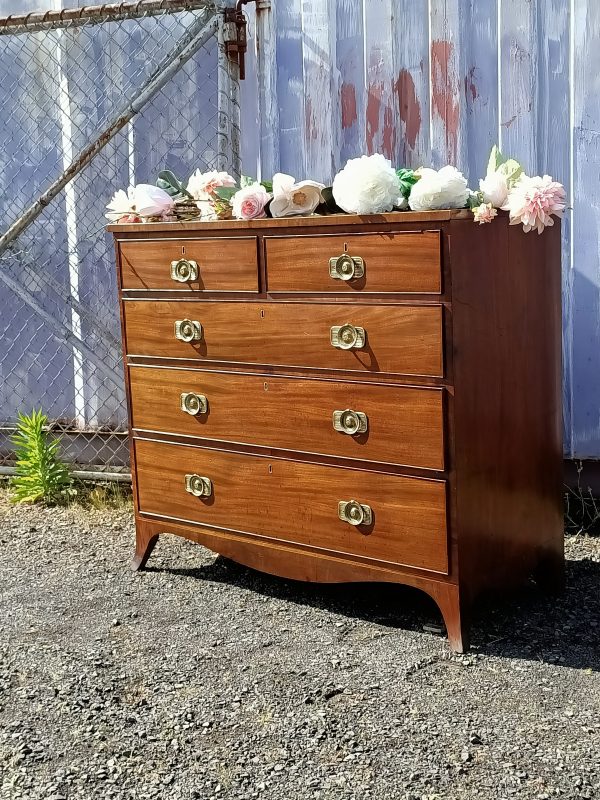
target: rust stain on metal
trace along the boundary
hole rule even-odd
[[[476,66],[471,66],[464,80],[464,84],[465,96],[468,104],[470,99],[471,103],[477,99],[478,94],[477,87],[475,81]]]
[[[368,100],[366,112],[366,131],[367,151],[369,155],[374,153],[374,141],[379,129],[380,121],[381,101],[383,90],[383,83],[368,84]]]
[[[344,82],[341,87],[341,122],[343,130],[349,128],[357,121],[357,107],[355,86],[353,84]]]
[[[444,123],[446,138],[446,157],[450,163],[455,163],[457,158],[458,135],[460,110],[459,105],[459,90],[458,81],[451,67],[451,59],[454,47],[452,43],[444,40],[437,40],[432,42],[431,49],[432,95],[432,109]]]
[[[383,142],[383,154],[392,161],[394,156],[396,141],[396,128],[394,124],[393,113],[392,108],[387,104],[384,111]]]
[[[406,69],[402,69],[395,84],[395,90],[397,94],[398,100],[400,118],[404,124],[405,152],[406,157],[406,144],[411,150],[415,149],[417,139],[421,126],[422,121],[421,114],[421,107],[416,92],[414,81],[410,72]]]

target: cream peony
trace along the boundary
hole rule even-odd
[[[474,222],[481,224],[490,223],[497,216],[498,212],[496,208],[490,203],[484,203],[473,208]]]
[[[243,219],[247,220],[266,217],[265,207],[271,197],[260,183],[255,183],[244,187],[237,192],[233,197],[231,201],[234,216],[239,219]]]
[[[277,173],[273,178],[273,199],[270,206],[270,212],[273,217],[283,217],[301,215],[311,215],[322,201],[321,191],[326,187],[322,184],[308,180],[296,183],[294,178],[288,174]]]
[[[209,201],[213,196],[215,189],[222,187],[235,187],[236,183],[234,178],[226,172],[210,171],[203,173],[198,168],[190,177],[186,189],[196,201]]]
[[[506,203],[502,208],[510,213],[510,225],[523,224],[523,229],[526,233],[536,229],[540,235],[545,227],[554,225],[552,214],[561,218],[565,208],[566,196],[564,187],[547,175],[531,177],[522,175],[510,191]]]
[[[462,208],[466,205],[469,195],[466,178],[455,167],[446,166],[438,171],[426,168],[422,168],[416,172],[421,176],[419,180],[412,188],[409,199],[409,205],[412,210],[417,211],[453,208]]]
[[[509,189],[507,177],[499,172],[492,172],[487,174],[485,179],[480,179],[479,183],[483,198],[484,203],[489,203],[496,208],[503,206],[507,198]]]
[[[387,160],[381,153],[349,160],[346,165],[336,176],[333,183],[333,196],[336,204],[346,212],[358,214],[373,214],[391,211],[402,204],[401,192],[399,179],[389,160]]]

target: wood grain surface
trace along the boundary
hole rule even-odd
[[[441,252],[439,231],[418,232],[367,234],[354,234],[265,238],[269,292],[378,292],[441,293]],[[329,273],[329,259],[344,253],[362,258],[365,263],[365,276],[347,281],[332,278]]]
[[[444,469],[444,429],[443,390],[433,389],[325,381],[192,370],[168,369],[134,366],[129,370],[133,428],[155,431],[363,460],[375,461],[438,470]],[[332,411],[349,409],[367,413],[368,432],[351,436],[333,429]],[[208,413],[191,416],[180,409],[181,392],[192,392],[205,395],[208,401]]]
[[[200,290],[213,291],[258,292],[257,243],[255,237],[218,240],[214,238],[128,240],[121,242],[119,248],[122,288],[126,290],[141,289],[166,289],[183,291]],[[171,279],[171,262],[184,258],[198,262],[199,275],[197,280],[181,283]]]
[[[353,554],[378,561],[406,565],[445,574],[449,568],[446,523],[446,491],[444,482],[411,478],[210,450],[138,439],[135,444],[138,479],[137,486],[140,511],[237,531],[259,534],[340,553]],[[354,527],[338,519],[338,502],[352,499],[371,505],[374,519],[370,526]],[[185,491],[185,474],[198,474],[212,479],[214,493],[207,499],[194,497]]]
[[[132,355],[278,365],[353,371],[438,376],[443,376],[442,306],[398,305],[394,306],[282,303],[259,303],[162,301],[129,301],[124,304],[127,335],[127,353]],[[366,347],[358,350],[343,350],[333,347],[330,341],[330,329],[348,323],[363,327],[367,333]],[[204,330],[204,340],[192,343],[180,342],[174,335],[174,322],[183,318],[200,322]]]

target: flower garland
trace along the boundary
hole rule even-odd
[[[107,207],[107,218],[113,222],[143,222],[154,221],[236,219],[249,220],[270,217],[276,218],[317,214],[348,213],[363,215],[407,210],[418,211],[471,208],[475,224],[488,224],[496,218],[499,210],[508,211],[510,225],[522,224],[524,232],[535,230],[539,233],[553,224],[553,216],[561,218],[566,206],[566,194],[563,186],[547,175],[530,177],[524,174],[522,166],[515,159],[505,158],[495,145],[491,153],[485,178],[479,180],[479,191],[471,191],[463,174],[450,164],[440,169],[394,169],[390,161],[380,154],[351,159],[335,177],[331,188],[312,180],[297,181],[293,176],[281,173],[275,175],[272,182],[243,177],[238,185],[233,177],[226,172],[196,170],[184,184],[170,171],[160,172],[156,186],[143,184],[117,191]]]

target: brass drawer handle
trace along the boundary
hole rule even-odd
[[[368,505],[359,503],[354,499],[349,501],[340,501],[338,505],[338,515],[340,520],[356,527],[362,525],[371,525],[373,518],[372,508]]]
[[[174,326],[175,332],[175,337],[179,340],[185,342],[191,342],[201,340],[203,336],[202,325],[197,321],[186,319],[176,321]]]
[[[183,392],[180,396],[180,407],[182,411],[192,416],[206,413],[208,409],[208,404],[206,396],[192,392]]]
[[[366,332],[364,328],[347,323],[341,326],[332,326],[330,333],[331,344],[336,348],[345,350],[354,349],[359,349],[363,348],[366,342]]]
[[[365,273],[365,269],[364,260],[360,257],[352,256],[345,253],[337,257],[330,258],[329,263],[329,273],[331,278],[345,281],[349,281],[353,279],[363,277]]]
[[[357,412],[347,408],[345,411],[333,411],[333,424],[334,430],[350,435],[365,433],[368,429],[368,418],[366,414],[362,412]]]
[[[174,281],[184,283],[190,281],[195,281],[198,279],[199,271],[197,262],[192,260],[184,259],[180,259],[171,262],[171,277]]]
[[[213,489],[212,482],[209,478],[195,474],[185,474],[185,490],[189,493],[196,497],[209,497],[212,493]]]

